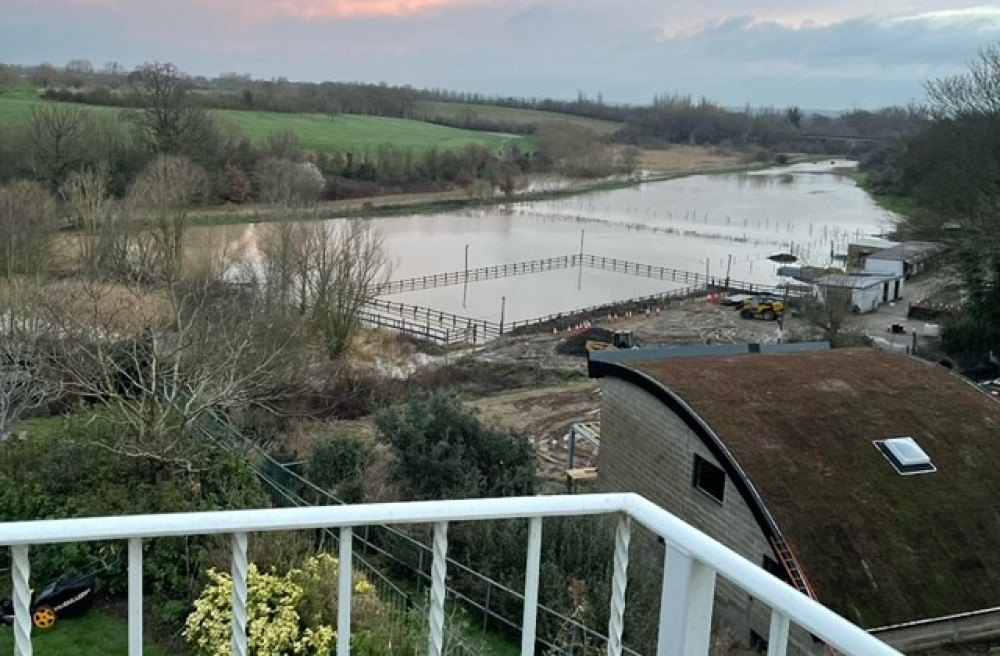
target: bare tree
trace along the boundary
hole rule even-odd
[[[32,108],[26,127],[26,134],[33,168],[37,177],[47,182],[52,190],[57,189],[71,171],[87,158],[87,137],[90,127],[90,120],[82,109],[70,105],[51,103],[43,103]]]
[[[360,312],[377,294],[378,287],[388,281],[392,268],[384,243],[384,235],[369,221],[349,220],[339,223],[310,224],[312,247],[308,249],[310,260],[308,284],[311,304],[310,311],[315,329],[321,338],[324,349],[329,357],[337,357],[347,350],[360,325]]]
[[[19,181],[5,187],[0,187],[0,274],[8,279],[18,275],[36,276],[45,273],[51,262],[51,244],[55,229],[56,204],[53,198],[43,186],[35,182]]]
[[[4,320],[0,331],[0,433],[5,433],[28,412],[45,405],[59,396],[61,389],[58,381],[50,377],[44,366],[44,358],[38,339],[40,324],[35,301],[42,292],[36,282],[6,279],[0,286],[0,311]]]
[[[92,281],[53,286],[46,295],[44,309],[50,344],[47,366],[61,377],[67,391],[105,407],[121,428],[113,442],[102,445],[122,455],[144,458],[165,467],[191,469],[207,439],[201,430],[211,423],[213,413],[268,406],[279,397],[283,372],[294,366],[279,343],[259,337],[261,309],[253,295],[209,275],[189,280],[165,290],[151,291],[140,285],[123,285]],[[285,342],[295,335],[285,334]]]
[[[313,222],[278,224],[269,227],[262,236],[260,245],[261,263],[269,297],[288,311],[294,311],[306,319],[329,357],[337,357],[347,350],[360,325],[360,311],[376,296],[378,287],[388,280],[392,270],[392,263],[386,250],[382,233],[369,221],[351,220],[339,222]]]
[[[966,73],[926,82],[925,89],[932,104],[931,109],[933,115],[938,118],[956,119],[982,117],[995,117],[1000,115],[1000,44],[994,43],[982,49],[979,54],[979,59],[969,65]]]
[[[215,127],[207,112],[190,94],[190,79],[173,64],[156,62],[139,66],[128,76],[137,105],[143,109],[137,117],[137,124],[145,130],[150,140],[150,148],[156,153],[188,153],[194,150],[201,150],[205,141],[214,141]]]
[[[316,201],[324,185],[323,175],[315,165],[309,162],[297,162],[286,159],[266,158],[256,164],[255,178],[259,191],[260,201],[280,205],[288,208],[305,206]]]
[[[182,271],[184,250],[184,236],[188,228],[190,208],[202,197],[206,184],[206,176],[202,168],[181,157],[162,155],[152,161],[136,180],[129,194],[129,202],[134,211],[149,218],[153,225],[150,269],[155,276],[165,281],[176,280]]]
[[[99,242],[97,236],[103,223],[107,221],[110,207],[110,200],[108,196],[108,185],[110,178],[110,168],[106,162],[71,173],[59,191],[72,218],[83,234],[77,242],[79,247],[80,259],[85,268],[91,272],[95,272],[99,265]]]

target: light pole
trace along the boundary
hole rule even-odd
[[[467,299],[468,277],[468,268],[469,248],[469,244],[465,244],[465,258],[464,273],[463,296],[463,309],[466,309]]]
[[[578,292],[582,287],[582,274],[583,264],[584,244],[585,230],[581,230],[580,247],[579,257],[578,264]]]
[[[499,326],[501,336],[504,330],[505,303],[505,296],[502,296],[500,319]]]

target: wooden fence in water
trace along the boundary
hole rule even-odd
[[[390,281],[379,287],[377,295],[382,296],[434,288],[570,268],[579,266],[694,286],[709,286],[749,292],[774,292],[777,287],[750,282],[731,280],[725,277],[710,276],[705,274],[591,254],[574,254],[428,275]]]
[[[388,328],[444,346],[456,344],[481,345],[503,334],[517,331],[522,333],[546,324],[554,324],[557,329],[568,329],[572,323],[581,323],[586,319],[600,319],[615,308],[641,305],[651,311],[665,301],[693,296],[708,291],[705,286],[692,286],[657,294],[631,298],[547,315],[525,320],[502,323],[454,314],[432,308],[377,299],[373,300],[362,313],[362,321],[371,326]]]

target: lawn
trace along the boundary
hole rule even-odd
[[[429,116],[438,115],[453,118],[458,118],[470,114],[497,121],[505,121],[517,123],[549,124],[554,123],[568,124],[589,129],[602,135],[610,134],[622,127],[621,123],[552,112],[498,106],[463,103],[433,102],[419,102],[417,106],[417,114]]]
[[[113,617],[97,610],[92,610],[80,617],[58,622],[51,628],[46,630],[32,629],[33,652],[39,656],[60,656],[64,655],[83,656],[124,656],[128,655],[127,634],[127,624],[124,620]],[[9,654],[14,652],[13,628],[0,626],[0,653]],[[146,639],[143,652],[149,656],[165,656],[166,652]]]
[[[297,134],[303,148],[316,151],[338,151],[359,153],[367,148],[374,150],[381,144],[389,143],[401,147],[422,150],[432,147],[451,150],[460,149],[471,143],[477,143],[493,150],[498,150],[504,141],[511,138],[524,139],[513,135],[465,130],[432,124],[421,121],[361,115],[340,115],[336,116],[226,110],[211,112],[224,121],[234,124],[252,141],[261,142],[271,133],[281,130],[291,130]],[[5,89],[0,95],[0,125],[13,125],[27,120],[33,107],[40,102],[35,90],[27,85]],[[88,112],[110,114],[120,112],[121,108],[78,105]]]

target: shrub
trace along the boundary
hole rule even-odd
[[[531,495],[537,486],[532,447],[527,439],[509,432],[487,428],[452,395],[440,393],[431,396],[416,395],[402,406],[386,410],[376,415],[375,424],[380,433],[399,452],[395,476],[409,486],[416,498],[433,499]]]
[[[260,572],[256,565],[251,564],[248,573],[248,624],[250,653],[260,654],[324,656],[335,652],[339,561],[329,554],[320,554],[306,559],[300,568],[290,570],[284,575]],[[386,619],[393,612],[376,596],[374,586],[366,579],[355,572],[352,599],[352,653],[367,656],[396,653],[404,654],[415,653],[422,642],[422,634],[418,624],[407,616],[400,616],[395,623]],[[188,616],[183,635],[198,656],[220,656],[231,653],[232,579],[228,574],[211,569],[208,573],[209,582],[195,604],[195,610]]]

